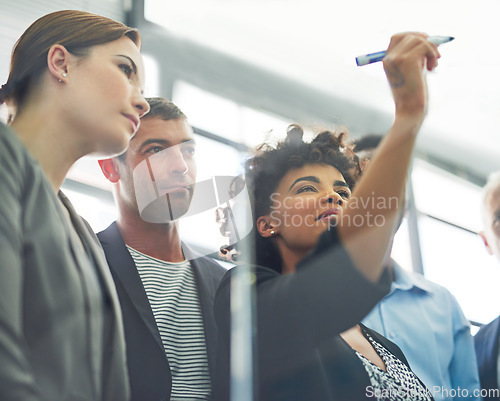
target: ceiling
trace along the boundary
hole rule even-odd
[[[198,59],[192,58],[184,61],[199,60],[202,46],[239,62],[231,67],[249,65],[283,79],[281,87],[282,97],[302,97],[302,103],[297,103],[296,108],[319,110],[333,98],[338,102],[325,109],[322,115],[335,114],[332,119],[344,123],[359,135],[379,129],[391,121],[393,106],[381,63],[356,67],[355,56],[386,49],[392,33],[411,30],[423,31],[433,35],[452,35],[457,39],[440,47],[442,58],[436,71],[428,75],[430,98],[429,114],[418,141],[419,152],[450,166],[452,171],[460,173],[461,167],[467,175],[484,180],[489,172],[500,169],[500,54],[497,50],[500,39],[500,30],[497,20],[500,4],[497,0],[466,1],[462,0],[360,0],[356,1],[314,0],[128,0],[124,4],[144,4],[144,16],[148,20],[161,25],[170,36],[181,40],[176,53],[163,52],[162,58],[182,58],[188,42],[197,44]],[[21,0],[14,2],[1,0],[0,55],[4,61],[0,66],[1,84],[6,80],[11,49],[16,39],[33,20],[46,12],[67,7],[86,9],[118,19],[124,5],[114,0],[73,0],[64,2]],[[295,83],[302,88],[310,88],[313,96],[301,96],[299,91],[286,93],[288,83]],[[161,43],[165,41],[161,38],[151,43],[161,51]],[[266,105],[261,92],[259,102]],[[321,97],[316,94],[327,94],[331,97]],[[165,75],[165,69],[160,69],[160,75]],[[248,97],[258,97],[249,91]],[[220,75],[225,78],[229,70]],[[350,116],[345,109],[353,110]],[[199,69],[206,67],[200,62]]]
[[[355,56],[386,49],[392,33],[404,31],[420,31],[435,35],[451,35],[457,39],[439,48],[442,55],[438,69],[428,75],[430,102],[428,117],[422,129],[418,144],[421,151],[484,179],[490,171],[500,170],[500,77],[497,71],[500,67],[500,54],[497,50],[500,35],[497,20],[500,4],[495,0],[461,1],[453,0],[363,0],[357,1],[307,0],[145,0],[145,18],[164,27],[169,33],[292,80],[313,89],[328,93],[360,109],[358,118],[367,133],[371,130],[371,120],[361,110],[369,109],[391,117],[393,105],[381,63],[360,67],[355,64]]]

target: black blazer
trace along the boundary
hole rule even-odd
[[[481,384],[482,389],[499,389],[500,387],[497,378],[498,376],[497,361],[499,354],[500,316],[480,329],[474,337],[475,346]],[[500,400],[499,396],[495,397],[483,397],[483,401],[490,400]]]
[[[275,271],[261,266],[255,266],[256,284],[256,336],[255,363],[257,382],[256,392],[258,401],[354,401],[373,400],[369,393],[370,380],[365,368],[359,358],[351,348],[339,335],[359,322],[386,293],[391,285],[386,271],[378,284],[370,282],[357,269],[337,238],[336,230],[332,229],[322,235],[316,249],[299,263],[294,274],[281,275]],[[215,311],[220,337],[217,364],[216,401],[229,401],[230,321],[230,278],[239,267],[230,270],[223,279],[216,294]],[[370,335],[403,362],[408,364],[400,349],[396,345],[375,332],[366,328]]]
[[[168,401],[170,397],[172,383],[170,368],[167,358],[148,298],[133,260],[126,247],[115,221],[105,230],[97,234],[105,253],[117,290],[122,310],[126,344],[127,361],[131,390],[131,401]],[[218,285],[226,270],[216,262],[206,256],[191,260],[197,286],[204,325],[208,362],[211,378],[215,377],[215,359],[217,344],[217,330],[213,310],[215,293]]]

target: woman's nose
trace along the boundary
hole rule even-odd
[[[138,91],[139,95],[137,100],[136,101],[135,108],[138,110],[139,114],[139,118],[143,117],[144,115],[148,113],[150,109],[150,105],[149,104],[143,95],[140,91]]]
[[[344,204],[344,200],[338,193],[334,192],[332,192],[326,196],[326,203],[329,204],[337,205],[341,206]]]

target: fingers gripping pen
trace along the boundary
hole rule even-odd
[[[356,57],[356,65],[361,66],[377,62],[382,61],[386,54],[386,51],[379,51],[381,52],[372,53]],[[432,43],[436,45],[440,45],[454,40],[454,37],[450,36],[429,36],[427,40]]]

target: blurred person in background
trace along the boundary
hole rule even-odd
[[[500,316],[488,324],[480,328],[474,338],[482,388],[488,392],[488,397],[484,397],[485,400],[500,400],[500,349],[499,345],[500,341]],[[487,252],[494,257],[500,262],[500,171],[490,173],[487,183],[483,188],[482,211],[484,230],[479,233],[485,245]]]
[[[462,396],[458,389],[465,389],[471,400],[482,400],[479,395],[480,385],[473,338],[470,332],[470,325],[455,297],[445,288],[424,278],[422,275],[404,270],[392,257],[387,265],[392,281],[390,291],[362,321],[368,327],[382,334],[400,347],[413,370],[429,389],[441,389],[432,393],[436,400],[458,399]],[[363,169],[367,167],[383,137],[382,135],[370,134],[355,140],[353,150],[359,159],[359,164]],[[400,224],[403,220],[405,208],[402,206]],[[455,398],[448,395],[455,394]]]

